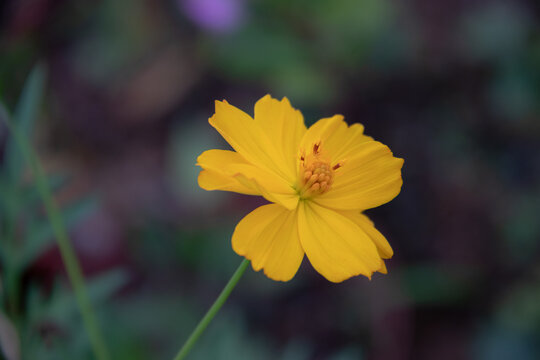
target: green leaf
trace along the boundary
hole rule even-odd
[[[23,211],[28,210],[34,209],[40,206],[42,201],[34,183],[30,183],[28,184],[24,184],[18,189],[17,194],[17,199]],[[67,184],[67,176],[58,174],[52,174],[47,176],[47,182],[49,187],[53,193],[63,189],[61,188]]]
[[[0,175],[0,205],[0,219],[13,222],[21,215],[25,216],[29,213],[41,208],[42,202],[38,191],[33,183],[27,183],[14,187],[7,177]],[[67,177],[59,175],[52,175],[48,177],[47,181],[52,191],[58,191],[67,183]],[[3,212],[5,211],[6,217],[2,217]]]
[[[9,112],[8,112],[7,108],[1,100],[0,101],[0,119],[1,123],[5,123],[4,119],[6,118],[10,118]]]
[[[28,305],[29,312],[28,313],[29,324],[38,325],[42,322],[53,319],[58,324],[69,325],[72,318],[77,315],[77,307],[76,298],[69,288],[57,281],[53,286],[50,297],[45,298],[36,286],[29,292]],[[89,279],[87,284],[88,294],[94,304],[102,303],[108,299],[118,291],[121,287],[125,285],[128,279],[128,273],[124,270],[119,268],[107,272],[102,275]]]
[[[4,172],[0,171],[0,199],[3,201],[0,201],[0,220],[3,219],[2,213],[6,210],[7,205],[4,200],[7,194],[11,191],[11,187],[9,183],[4,175]],[[0,100],[0,127],[8,122],[5,120],[9,120],[10,116],[4,104]],[[0,238],[2,233],[0,231]]]
[[[18,264],[22,269],[26,267],[30,264],[50,246],[53,244],[54,239],[54,235],[52,227],[48,221],[44,220],[36,225],[30,227],[26,240],[20,252]],[[70,229],[96,209],[98,203],[95,197],[90,197],[80,201],[62,210],[62,215],[66,228]]]
[[[89,353],[89,345],[88,340],[81,328],[81,319],[78,315],[76,300],[72,291],[62,282],[57,279],[49,293],[45,294],[36,282],[29,285],[26,304],[27,316],[22,333],[22,348],[25,349],[24,359],[41,359],[45,360],[68,359],[95,359],[95,357],[84,356],[80,355]],[[116,269],[88,280],[88,293],[94,303],[103,303],[117,292],[128,281],[128,273],[122,269]],[[47,342],[43,342],[43,336],[40,332],[44,325],[48,327],[52,325],[61,331],[47,335]]]
[[[88,292],[91,300],[95,303],[101,303],[105,301],[115,294],[122,287],[126,284],[129,276],[126,270],[120,269],[115,269],[97,277],[92,278],[88,285]]]
[[[401,283],[410,298],[417,304],[422,304],[437,305],[455,303],[467,299],[475,288],[475,285],[478,280],[472,268],[461,266],[452,267],[429,264],[418,264],[413,266],[409,266],[403,269],[401,275]]]
[[[42,64],[37,64],[28,77],[13,116],[13,123],[21,134],[30,139],[35,122],[42,103],[45,83],[46,73]],[[24,161],[23,155],[19,149],[14,138],[10,137],[6,145],[5,158],[5,167],[9,177],[14,184],[19,181],[22,172]]]

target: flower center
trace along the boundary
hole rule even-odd
[[[324,154],[321,148],[321,144],[320,141],[313,145],[312,151],[309,153],[302,152],[300,158],[299,181],[299,185],[297,189],[300,196],[303,199],[322,194],[329,191],[334,180],[334,172],[343,165],[339,163],[333,166],[330,163],[329,159]]]

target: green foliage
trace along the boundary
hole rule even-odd
[[[32,138],[32,132],[41,106],[44,93],[45,81],[45,71],[43,65],[37,65],[32,71],[26,83],[13,116],[13,122],[20,133],[28,138]],[[5,155],[5,174],[13,183],[17,183],[21,177],[24,161],[23,156],[16,143],[13,137],[10,137],[6,146]]]
[[[89,346],[86,333],[82,331],[80,317],[76,307],[76,301],[71,290],[57,281],[52,291],[48,294],[33,281],[27,286],[23,286],[22,278],[34,263],[53,243],[53,231],[51,222],[44,214],[42,203],[42,195],[25,170],[25,155],[12,135],[7,141],[3,161],[4,165],[0,171],[0,257],[3,285],[0,303],[6,315],[4,324],[13,324],[20,339],[23,359],[85,358],[80,355],[88,352]],[[10,124],[17,135],[30,139],[41,108],[45,84],[45,71],[42,65],[38,65],[32,71],[26,83],[12,120],[4,106],[0,102],[0,115],[6,124]],[[118,290],[125,281],[125,274],[114,272],[93,280],[89,285],[89,296],[96,301],[102,301]],[[96,208],[97,199],[91,196],[66,206],[62,211],[61,217],[66,227],[70,229]],[[52,175],[45,181],[53,191],[60,191],[66,185],[65,176]],[[14,350],[6,347],[4,353]],[[70,337],[70,341],[63,341],[66,336]]]
[[[229,77],[255,84],[260,83],[278,98],[285,95],[293,99],[295,104],[330,104],[340,96],[339,92],[348,76],[353,75],[363,69],[384,67],[388,71],[391,64],[397,65],[396,59],[402,59],[410,44],[403,36],[402,32],[396,31],[396,15],[393,7],[388,1],[374,0],[352,0],[326,1],[316,0],[312,1],[289,2],[261,1],[255,6],[255,15],[242,30],[216,39],[209,39],[204,48],[213,66]]]
[[[295,340],[288,343],[283,346],[276,346],[263,337],[249,330],[247,325],[240,314],[232,312],[222,312],[218,317],[194,349],[189,358],[194,360],[217,359],[228,359],[232,358],[240,360],[249,360],[253,359],[268,360],[276,359],[287,360],[307,360],[313,357],[314,349],[316,345]],[[363,359],[361,352],[357,347],[351,346],[338,351],[326,357],[329,360],[359,360]]]
[[[504,297],[499,306],[495,315],[496,322],[502,327],[523,333],[534,334],[540,333],[540,308],[538,305],[540,302],[540,289],[538,286],[538,281],[540,278],[540,273],[537,268],[536,274],[531,279],[526,282],[510,287]]]
[[[56,281],[50,294],[44,294],[37,284],[33,284],[29,287],[25,322],[23,327],[22,348],[28,350],[23,353],[24,359],[55,359],[60,355],[65,359],[86,358],[91,359],[89,345],[87,337],[82,328],[76,300],[71,290],[60,282]],[[94,278],[88,282],[88,292],[93,304],[99,305],[104,303],[122,287],[127,282],[127,274],[119,269]]]
[[[476,280],[471,269],[457,267],[447,268],[434,265],[424,265],[410,266],[402,271],[401,278],[405,291],[415,303],[429,305],[446,305],[465,300],[469,294],[473,291]]]

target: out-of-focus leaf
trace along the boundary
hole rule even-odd
[[[505,297],[498,307],[496,315],[496,319],[499,324],[510,330],[519,332],[532,334],[540,331],[540,288],[537,280],[525,284],[521,284],[515,287],[510,287]]]
[[[0,171],[0,200],[1,198],[0,205],[0,220],[4,218],[3,215],[5,213],[7,205],[5,201],[7,195],[10,191],[10,187],[8,182],[3,171]],[[9,119],[9,115],[7,110],[2,102],[0,100],[0,129],[3,129],[6,123],[6,119]],[[2,221],[0,221],[0,237],[2,233],[3,235],[2,228]]]
[[[24,324],[24,329],[22,338],[23,348],[25,349],[24,358],[29,360],[38,359],[90,359],[90,347],[87,337],[81,329],[81,319],[77,310],[76,300],[72,291],[60,282],[56,282],[50,293],[46,298],[38,286],[30,285],[27,294],[27,319]],[[126,284],[128,276],[124,270],[117,269],[89,280],[87,289],[92,303],[97,304],[105,301]],[[43,334],[44,329],[49,329],[47,333]]]
[[[488,3],[484,6],[477,7],[475,11],[465,12],[457,35],[465,56],[473,60],[504,60],[510,57],[515,57],[520,54],[527,43],[532,22],[531,13],[517,2],[505,1],[494,1]]]
[[[0,274],[0,299],[3,299],[4,295],[4,285],[3,278],[4,274]],[[4,304],[2,303],[0,303],[0,310],[4,310]]]
[[[34,67],[25,84],[19,101],[13,116],[13,120],[14,124],[21,133],[28,138],[31,138],[33,128],[42,102],[44,90],[46,74],[43,65],[39,64]],[[6,146],[5,160],[6,168],[10,178],[13,182],[17,182],[20,178],[25,161],[14,139],[10,137]]]
[[[292,66],[298,67],[309,61],[306,51],[306,44],[281,28],[260,24],[250,24],[246,30],[212,44],[207,44],[214,55],[215,66],[221,68],[226,74],[237,78],[248,79],[258,78],[269,79],[279,73],[282,69]],[[269,52],[273,56],[268,56]]]
[[[36,206],[38,201],[41,202],[41,199],[38,191],[33,183],[29,184],[25,184],[21,189],[17,195],[18,201],[22,207]],[[67,180],[67,176],[56,174],[52,174],[54,175],[49,175],[47,180],[49,188],[54,192],[59,190],[66,184]]]
[[[539,247],[538,241],[540,234],[540,224],[538,221],[538,214],[540,211],[540,194],[527,193],[522,196],[515,196],[507,206],[504,216],[499,223],[504,242],[502,251],[504,252],[504,261],[516,264],[524,264],[533,261]]]
[[[90,345],[85,334],[81,329],[81,319],[77,309],[76,300],[73,293],[64,283],[57,281],[50,292],[45,295],[37,284],[32,284],[28,287],[26,307],[27,311],[26,320],[23,325],[21,340],[24,351],[23,355],[25,360],[42,359],[46,360],[67,359],[92,359]],[[126,283],[128,275],[123,269],[117,269],[88,280],[88,290],[89,296],[94,304],[102,303],[108,299]]]
[[[24,219],[28,219],[29,215],[36,212],[35,210],[41,208],[41,199],[38,190],[33,183],[24,184],[21,186],[14,186],[8,178],[0,174],[0,200],[0,217],[4,211],[7,216],[6,221],[14,222],[18,216],[24,215]],[[66,182],[66,176],[54,175],[49,177],[48,182],[52,191],[58,191]]]
[[[43,360],[74,359],[88,360],[92,359],[90,348],[87,338],[84,333],[80,329],[80,324],[76,318],[72,318],[69,324],[65,324],[61,329],[53,325],[52,322],[40,324],[39,326],[32,326],[26,329],[21,340],[23,352],[22,355],[24,360],[32,360],[36,359]]]
[[[53,231],[50,223],[45,220],[36,225],[30,226],[28,233],[18,256],[20,257],[18,264],[23,268],[27,266],[41,254],[42,254],[45,249],[52,244],[54,239],[53,235]],[[97,200],[93,197],[86,198],[88,199],[80,201],[73,205],[66,208],[62,211],[62,217],[67,228],[71,228],[95,210],[97,205]]]
[[[364,358],[360,350],[354,347],[350,347],[341,350],[334,354],[327,359],[331,360],[361,360]]]
[[[472,359],[483,360],[501,360],[512,359],[529,360],[538,359],[538,349],[535,348],[535,338],[521,333],[512,331],[508,329],[495,326],[489,326],[491,327],[481,328],[473,340],[472,349]]]
[[[0,121],[2,125],[2,127],[4,127],[5,121],[5,119],[9,119],[10,118],[9,113],[7,110],[7,108],[1,100],[0,101]]]
[[[444,268],[437,266],[420,265],[409,267],[402,272],[402,282],[405,289],[409,296],[413,299],[415,303],[426,304],[446,304],[462,300],[469,294],[473,287],[472,285],[475,279],[472,275],[472,272],[466,269],[454,268]]]
[[[212,58],[216,67],[232,78],[253,81],[262,81],[271,93],[277,97],[287,96],[293,100],[295,104],[317,103],[330,101],[333,97],[336,90],[333,77],[328,73],[326,67],[316,65],[312,60],[309,47],[300,37],[285,31],[282,27],[270,24],[250,24],[245,31],[240,32],[211,44],[207,44],[208,50],[212,52]]]
[[[88,292],[91,300],[95,303],[99,303],[104,301],[109,298],[123,286],[127,283],[128,279],[128,274],[125,270],[119,269],[115,269],[97,277],[92,278],[88,285]]]
[[[128,276],[124,270],[118,269],[107,272],[103,275],[88,280],[87,288],[90,300],[95,304],[102,302],[113,295],[117,291],[127,282]],[[62,319],[66,320],[74,314],[77,314],[77,306],[75,298],[71,291],[64,287],[58,287],[55,296],[51,298],[49,304],[46,308],[43,314],[52,319]]]
[[[212,194],[200,188],[197,183],[198,175],[200,171],[200,167],[194,165],[194,159],[206,149],[217,148],[220,144],[218,136],[214,133],[208,131],[205,115],[203,114],[190,119],[191,125],[173,126],[170,132],[168,155],[168,176],[171,188],[191,209],[196,208],[209,209],[214,208],[228,198],[227,194]]]
[[[529,69],[524,68],[524,64],[518,61],[516,62],[510,62],[501,67],[495,76],[488,93],[492,107],[498,115],[506,118],[516,125],[527,121],[527,116],[532,113],[536,108],[537,100],[536,83],[531,78]]]
[[[307,343],[299,341],[293,341],[286,346],[281,355],[280,360],[306,360],[310,359],[311,347]]]
[[[8,360],[20,360],[20,342],[19,337],[15,328],[12,322],[6,317],[4,313],[0,311],[0,347],[4,356]]]
[[[234,355],[234,359],[243,360],[257,359],[264,360],[274,359],[277,357],[274,349],[263,338],[248,332],[240,314],[226,313],[222,313],[214,322],[205,335],[200,340],[200,346],[194,348],[190,356],[193,360],[214,359],[220,359],[227,358],[224,354]]]

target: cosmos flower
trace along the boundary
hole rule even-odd
[[[235,150],[207,150],[198,157],[198,165],[202,168],[198,180],[202,189],[227,191],[262,196],[271,203],[257,208],[242,219],[236,227],[232,239],[232,247],[236,253],[249,259],[255,271],[263,270],[268,277],[275,280],[288,281],[296,274],[305,254],[314,268],[329,281],[339,282],[360,274],[369,277],[376,271],[386,273],[384,259],[391,258],[394,252],[385,238],[362,211],[384,204],[399,194],[402,185],[401,170],[404,160],[394,157],[388,147],[365,135],[361,124],[348,125],[340,114],[319,120],[308,129],[300,112],[292,107],[286,97],[279,101],[267,95],[255,103],[254,118],[224,101],[216,101],[216,111],[208,121]]]

